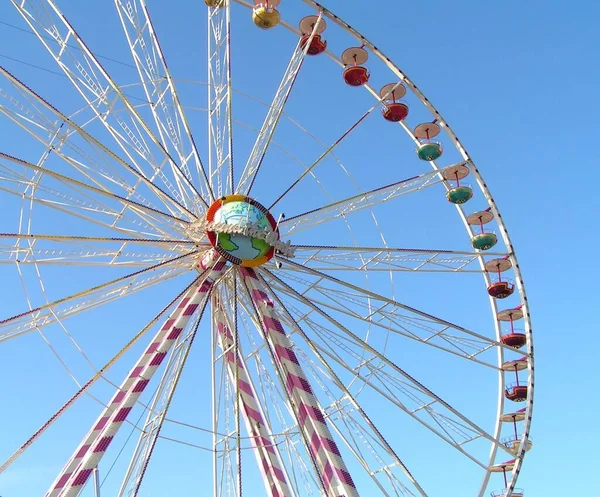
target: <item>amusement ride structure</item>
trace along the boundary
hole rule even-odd
[[[530,441],[534,385],[533,343],[528,302],[514,248],[497,206],[478,168],[447,122],[416,85],[381,50],[328,9],[312,0],[205,0],[208,31],[207,81],[204,85],[177,79],[166,59],[168,34],[143,0],[113,0],[121,31],[110,35],[127,44],[138,82],[121,83],[55,0],[11,0],[26,29],[36,35],[69,89],[69,97],[57,102],[45,96],[45,85],[29,83],[0,66],[0,118],[33,145],[4,142],[0,154],[0,187],[12,220],[3,223],[0,261],[24,283],[27,307],[1,317],[0,337],[3,347],[40,335],[71,379],[71,390],[56,387],[53,406],[0,462],[0,479],[34,453],[52,462],[68,453],[65,464],[47,484],[46,497],[153,495],[153,475],[172,481],[173,492],[181,494],[175,477],[153,461],[182,443],[200,449],[196,495],[297,497],[418,496],[451,494],[504,497],[525,495],[516,485]],[[245,84],[260,90],[276,70],[262,65],[289,52],[267,105],[243,93]],[[335,138],[325,144],[290,116],[292,108],[320,118],[312,125]],[[263,36],[264,58],[236,59],[236,46],[251,51],[254,36]],[[236,106],[262,110],[257,126],[245,125],[236,118]],[[207,434],[200,444],[183,435],[185,429]],[[189,400],[190,377],[196,388],[197,405],[185,405]],[[205,107],[188,104],[199,94],[208,95]],[[100,484],[107,474],[120,482],[109,489]],[[20,389],[8,409],[21,410]],[[294,134],[289,151],[283,144],[287,132]],[[360,139],[360,130],[370,124],[372,133]],[[255,33],[242,41],[244,29]]]

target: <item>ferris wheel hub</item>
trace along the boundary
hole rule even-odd
[[[219,254],[234,264],[246,267],[256,267],[269,261],[273,256],[276,249],[285,249],[286,245],[281,243],[276,221],[266,208],[252,198],[242,195],[228,195],[216,200],[209,209],[206,216],[206,234],[210,243]]]

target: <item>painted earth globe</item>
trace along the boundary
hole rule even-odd
[[[249,198],[238,199],[239,196],[229,196],[218,203],[210,220],[216,224],[223,224],[270,231],[274,228],[272,220],[264,208]],[[218,251],[232,262],[246,266],[253,266],[262,264],[272,257],[272,247],[265,240],[236,233],[227,233],[220,231],[215,233],[214,244]]]

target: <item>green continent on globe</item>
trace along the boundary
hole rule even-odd
[[[265,241],[261,239],[255,238],[251,238],[251,243],[253,247],[259,251],[260,256],[264,256],[269,250],[270,249],[270,245]]]
[[[239,249],[239,248],[231,239],[231,237],[229,233],[218,233],[218,242],[221,247],[225,250],[229,252],[231,252]]]

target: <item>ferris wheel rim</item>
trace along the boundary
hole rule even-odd
[[[474,172],[479,187],[489,204],[500,230],[505,245],[509,248],[515,274],[515,281],[521,297],[521,304],[519,308],[523,308],[525,321],[525,331],[527,338],[528,376],[527,382],[529,386],[522,449],[517,455],[513,477],[507,488],[509,492],[515,487],[518,474],[522,465],[531,426],[534,394],[534,361],[532,328],[528,302],[521,271],[513,244],[506,226],[495,201],[479,170],[464,146],[449,124],[431,102],[400,68],[375,45],[342,19],[324,6],[314,0],[301,0],[311,6],[330,20],[334,22],[358,39],[395,73],[403,83],[407,84],[419,99],[430,111],[436,118],[437,122],[446,132],[457,149]],[[503,394],[504,390],[504,377],[499,375],[498,405],[496,427],[496,439],[500,434],[502,423],[500,419],[504,410],[505,398]],[[474,233],[467,221],[467,217],[461,206],[457,205],[457,209],[462,219],[468,234],[472,237]],[[489,470],[484,477],[479,497],[482,497],[491,474]],[[496,301],[490,297],[490,304],[494,317],[500,312]],[[328,57],[343,67],[344,63],[336,56],[330,52],[326,51]],[[420,143],[407,126],[402,122],[400,124],[413,139],[416,144]],[[230,0],[233,2],[252,9],[252,5],[245,0]],[[490,456],[490,469],[496,455],[497,446],[493,446]],[[301,33],[297,29],[282,21],[282,26],[297,34]],[[496,337],[499,342],[502,333],[495,319]],[[503,363],[503,349],[499,348],[498,366]],[[487,286],[491,281],[488,274],[483,274]],[[435,162],[429,162],[435,171],[440,171]],[[370,92],[376,98],[380,97],[375,91]],[[480,262],[483,267],[483,253]]]
[[[459,150],[464,154],[465,158],[473,168],[475,172],[478,179],[478,185],[484,193],[495,210],[498,224],[499,224],[506,246],[510,248],[511,252],[510,256],[514,261],[515,272],[518,277],[517,280],[517,285],[519,286],[519,290],[525,301],[526,319],[526,331],[531,339],[531,328],[529,314],[526,305],[527,304],[525,295],[521,276],[520,269],[517,263],[516,257],[514,254],[514,250],[503,221],[499,213],[495,207],[495,203],[488,190],[479,173],[474,164],[458,140],[449,126],[445,126],[449,134],[451,134],[451,138],[454,137],[453,140],[458,149],[459,145],[460,146]],[[533,364],[532,343],[530,339],[528,346],[530,354],[529,354],[531,362],[529,366],[530,370],[530,378],[529,382],[532,386],[532,390],[530,396],[530,400],[528,400],[528,407],[529,413],[527,417],[528,421],[527,428],[524,432],[528,432],[531,415],[531,407],[533,400],[533,378],[532,374],[533,370]],[[317,8],[323,10],[324,8],[315,2],[312,2],[312,0],[303,0],[307,3],[312,4]],[[431,104],[429,104],[428,100],[423,96],[423,103],[426,103],[426,105],[431,105],[431,107],[436,115],[440,115]],[[522,457],[518,458],[517,468],[515,472],[517,474],[520,467],[520,463],[522,463]],[[501,394],[503,390],[503,385],[501,382],[501,386],[499,390]],[[493,310],[497,312],[497,308],[493,306]],[[499,340],[499,332],[497,329],[497,337]],[[383,54],[378,54],[379,56],[384,57]],[[484,272],[484,278],[488,274]],[[236,2],[239,3],[245,4],[245,2]],[[373,52],[377,53],[376,48]],[[469,230],[468,224],[466,229]],[[499,351],[503,350],[499,347]],[[502,363],[501,359],[499,363]],[[503,402],[502,394],[501,398]],[[400,71],[396,68],[398,72]],[[442,120],[442,122],[446,122]],[[350,28],[349,26],[346,27]],[[464,221],[464,215],[463,218]],[[488,473],[489,476],[489,470]]]

